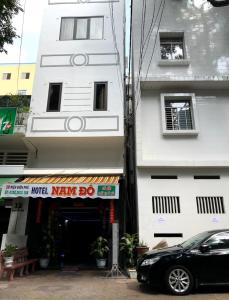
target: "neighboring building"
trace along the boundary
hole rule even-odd
[[[26,141],[25,137],[26,127],[34,77],[35,69],[35,64],[0,64],[0,191],[3,184],[7,182],[13,182],[24,174],[24,167],[29,167],[30,162],[33,157],[34,149],[32,145]],[[5,200],[0,198],[0,245],[2,240],[2,234],[6,232],[9,224],[10,210],[12,204],[12,200]],[[15,212],[11,215],[15,217]]]
[[[99,234],[111,239],[111,224],[116,218],[123,229],[123,205],[121,178],[124,172],[123,156],[124,150],[124,85],[124,55],[125,1],[103,1],[99,0],[87,1],[50,1],[43,19],[34,86],[32,96],[26,136],[27,143],[33,145],[36,153],[29,167],[24,169],[25,178],[21,178],[21,182],[12,187],[25,189],[24,199],[16,198],[27,208],[29,200],[25,195],[28,188],[30,196],[37,199],[31,199],[29,206],[27,228],[25,227],[26,213],[20,219],[23,224],[18,234],[29,236],[28,244],[31,250],[43,241],[38,238],[44,228],[56,238],[56,245],[52,245],[53,251],[64,251],[67,260],[71,262],[88,260],[90,245]]]
[[[170,245],[174,243],[179,243],[194,234],[208,229],[229,227],[229,141],[228,137],[229,123],[229,67],[228,56],[229,42],[227,38],[229,29],[229,7],[215,8],[205,1],[170,0],[146,1],[147,7],[144,11],[144,1],[133,0],[133,32],[134,90],[136,126],[137,201],[140,239],[145,241],[151,246],[155,245],[160,239],[166,239]]]
[[[32,95],[32,90],[35,72],[35,67],[37,66],[33,63],[29,63],[21,64],[20,65],[16,63],[14,64],[0,64],[0,96],[13,95]]]

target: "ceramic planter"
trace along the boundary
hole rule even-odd
[[[14,257],[13,256],[11,257],[4,257],[4,263],[5,267],[11,267],[13,265],[13,261]]]
[[[138,257],[142,255],[148,251],[149,251],[149,247],[145,246],[137,246],[136,248],[136,252]]]
[[[41,268],[43,269],[47,269],[47,268],[49,264],[49,258],[40,258],[39,263]]]
[[[130,279],[137,279],[137,273],[136,269],[127,269],[127,273]]]
[[[101,269],[105,268],[106,264],[106,259],[96,259],[96,264],[99,269]]]

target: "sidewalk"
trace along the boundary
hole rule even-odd
[[[104,277],[104,272],[92,271],[87,271],[70,272],[46,271],[39,271],[31,275],[21,278],[16,276],[14,282],[9,282],[4,280],[0,281],[0,300],[76,300],[131,300],[138,299],[145,300],[149,299],[154,300],[165,300],[169,299],[174,300],[183,300],[187,299],[196,300],[226,300],[229,296],[229,289],[216,293],[202,292],[188,296],[178,297],[161,294],[138,284],[135,280],[128,279],[124,277],[120,279],[112,279]]]

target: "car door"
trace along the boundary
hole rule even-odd
[[[192,251],[193,258],[193,262],[195,266],[197,276],[200,283],[229,283],[229,231],[221,232],[213,235],[206,241],[202,245],[202,249],[206,249],[201,251],[201,245],[199,248]]]

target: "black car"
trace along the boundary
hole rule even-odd
[[[148,283],[153,286],[166,287],[169,292],[176,295],[183,295],[188,294],[195,288],[202,285],[229,285],[229,229],[222,230],[216,230],[203,232],[191,238],[179,245],[158,250],[149,251],[138,259],[137,266],[138,281],[142,283]]]

